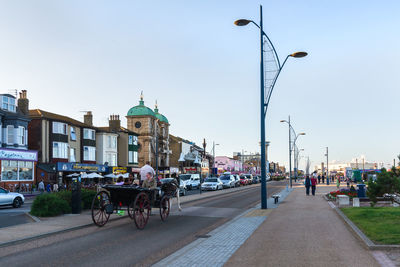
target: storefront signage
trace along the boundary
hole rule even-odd
[[[195,167],[185,167],[184,169],[185,173],[197,172],[197,168]]]
[[[179,173],[179,168],[175,167],[170,167],[170,173]]]
[[[122,174],[127,173],[127,167],[112,167],[112,171],[113,173],[117,173]]]
[[[94,164],[72,163],[68,163],[58,162],[57,165],[57,170],[59,171],[82,172],[92,171],[95,172],[106,172],[106,166],[102,165]]]
[[[37,151],[25,150],[4,149],[3,149],[0,149],[0,159],[3,160],[12,160],[31,161],[37,161]]]

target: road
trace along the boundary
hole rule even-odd
[[[25,202],[21,208],[14,208],[11,206],[1,206],[0,209],[0,228],[31,222],[32,222],[32,219],[25,214],[25,213],[30,211],[32,202],[32,200],[29,200]]]
[[[205,199],[190,202],[183,205],[183,211],[179,214],[176,207],[166,222],[162,223],[156,211],[150,218],[145,230],[137,230],[132,220],[127,218],[111,222],[101,229],[94,226],[75,231],[55,235],[38,240],[0,249],[0,266],[38,266],[43,265],[56,266],[92,266],[99,265],[130,266],[134,265],[147,266],[156,262],[238,215],[260,202],[260,187],[256,186],[218,196],[211,196]],[[287,182],[268,182],[268,194],[279,192],[285,188]]]

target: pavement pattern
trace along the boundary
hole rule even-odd
[[[223,266],[225,263],[235,252],[253,233],[267,217],[269,210],[260,210],[260,205],[257,205],[257,207],[240,215],[233,220],[221,226],[181,249],[154,265],[155,267],[170,266]],[[268,208],[276,208],[279,204],[274,204],[274,200],[271,197],[268,201]],[[285,189],[280,193],[281,197],[282,202],[291,191]]]

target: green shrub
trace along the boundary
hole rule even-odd
[[[91,209],[91,207],[92,201],[95,196],[97,192],[94,190],[82,189],[81,191],[82,209]]]
[[[383,168],[381,173],[379,173],[377,178],[376,181],[372,181],[372,180],[368,182],[368,189],[367,194],[370,199],[373,203],[377,203],[377,197],[381,197],[386,193],[391,193],[400,192],[400,180],[399,176],[400,176],[399,170],[397,170],[394,168],[389,172],[388,172]]]
[[[44,217],[56,216],[61,214],[70,213],[71,211],[71,207],[72,191],[62,191],[49,194],[45,194],[37,196],[34,201],[31,208],[31,214],[35,216]],[[91,207],[92,201],[97,192],[95,190],[81,189],[81,205],[82,209],[90,209]]]
[[[32,205],[30,213],[35,216],[44,217],[48,217],[55,216],[71,212],[71,208],[67,201],[59,197],[55,194],[43,194],[36,197]]]

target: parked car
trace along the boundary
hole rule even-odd
[[[233,175],[229,174],[224,174],[219,177],[221,181],[223,184],[223,188],[231,188],[235,187],[235,177]]]
[[[246,183],[248,184],[252,184],[253,182],[253,175],[251,174],[246,174],[243,176],[245,176],[248,182]]]
[[[15,208],[17,208],[21,207],[24,203],[25,198],[24,197],[22,194],[18,193],[9,192],[9,191],[5,189],[0,187],[0,205],[2,206],[7,205],[11,205]]]
[[[221,180],[219,178],[215,177],[208,177],[210,178],[206,178],[204,182],[201,186],[201,189],[205,191],[206,190],[214,190],[214,191],[223,189],[223,184]]]
[[[235,176],[234,174],[235,180],[235,187],[239,187],[241,185],[240,180],[240,176],[236,174]]]
[[[244,186],[244,185],[248,185],[248,181],[246,177],[247,176],[241,175],[240,178],[240,184]]]
[[[259,183],[260,181],[260,176],[253,176],[253,178],[252,183],[255,184]]]
[[[200,174],[181,174],[180,176],[179,174],[179,178],[183,183],[184,185],[187,190],[198,189],[200,186]]]

